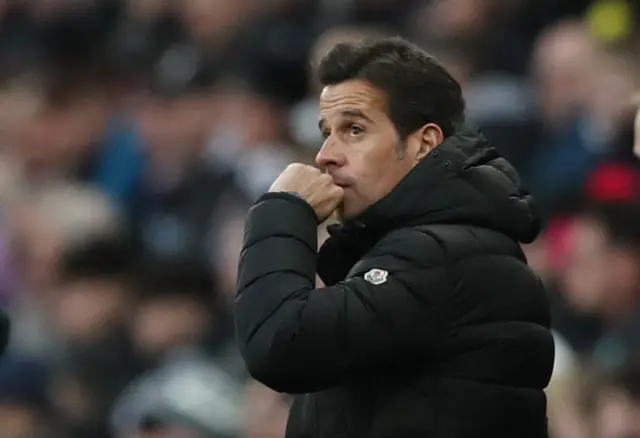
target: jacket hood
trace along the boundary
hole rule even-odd
[[[331,228],[329,233],[344,232],[353,228],[374,230],[383,233],[396,228],[434,224],[453,224],[483,227],[501,232],[523,243],[530,243],[536,238],[540,230],[540,220],[536,214],[533,199],[521,186],[520,178],[515,170],[487,141],[477,130],[467,125],[462,125],[408,174],[391,193],[377,202],[357,218],[341,226]]]

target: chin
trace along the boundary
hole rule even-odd
[[[336,210],[335,216],[337,220],[341,223],[347,222],[352,219],[356,218],[356,217],[364,211],[360,209],[357,210],[352,208],[351,209],[342,205]]]

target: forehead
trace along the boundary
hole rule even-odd
[[[323,90],[320,96],[320,111],[324,117],[330,117],[335,114],[339,114],[348,109],[356,109],[361,111],[370,115],[375,115],[375,113],[384,113],[386,102],[386,97],[382,91],[366,82],[358,80],[353,80],[334,85],[326,86]]]

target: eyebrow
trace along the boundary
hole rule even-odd
[[[345,109],[339,113],[344,117],[360,118],[365,120],[370,123],[374,123],[372,119],[366,115],[359,109]],[[324,127],[325,120],[321,118],[318,123],[318,128],[322,131]]]

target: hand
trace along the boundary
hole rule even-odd
[[[342,201],[344,192],[342,188],[334,184],[332,178],[314,167],[297,163],[288,166],[280,175],[272,185],[269,192],[294,192],[300,195],[314,210],[320,222],[323,222],[335,211]]]

